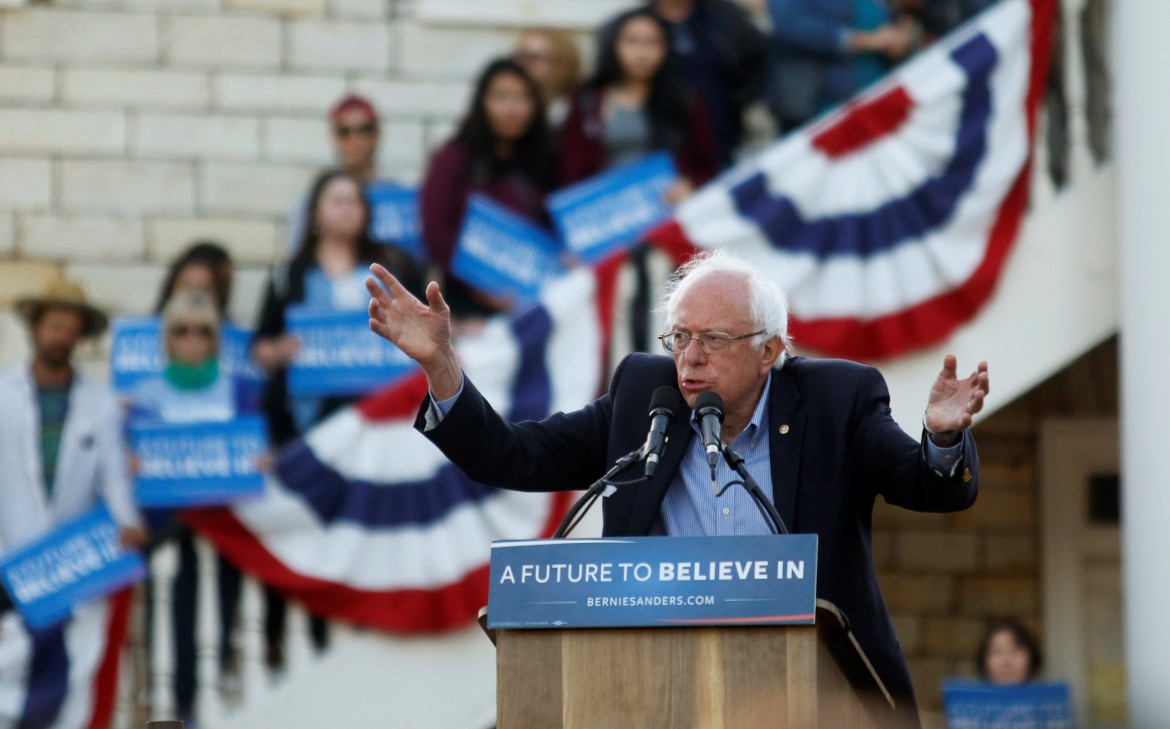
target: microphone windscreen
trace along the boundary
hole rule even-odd
[[[696,400],[695,411],[702,415],[705,410],[716,413],[720,422],[723,420],[723,402],[721,397],[718,393],[711,391],[707,391],[700,394]]]
[[[664,410],[669,413],[671,418],[676,417],[685,407],[685,403],[680,392],[677,388],[669,386],[661,386],[655,390],[651,399],[649,411],[651,413]]]

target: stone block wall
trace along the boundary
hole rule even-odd
[[[1117,358],[1116,338],[1101,344],[1017,400],[1000,409],[974,427],[981,463],[981,489],[975,505],[967,511],[946,515],[920,514],[879,503],[875,511],[874,556],[880,583],[911,671],[923,713],[924,729],[944,729],[940,686],[945,678],[975,676],[975,653],[988,620],[1001,617],[1019,618],[1043,642],[1043,584],[1041,552],[1039,437],[1042,422],[1047,418],[1117,415]],[[1061,678],[1061,668],[1049,666],[1051,677]]]
[[[116,314],[145,312],[152,304],[168,261],[193,240],[206,237],[226,244],[239,265],[231,316],[245,324],[253,320],[267,268],[285,251],[284,226],[315,171],[333,161],[325,115],[331,104],[348,90],[369,96],[384,117],[379,161],[384,174],[406,182],[417,181],[433,149],[448,137],[468,101],[472,78],[485,61],[508,51],[526,16],[516,10],[513,21],[459,20],[458,9],[442,18],[446,0],[82,0],[61,0],[0,11],[0,367],[25,358],[28,346],[11,310],[13,300],[40,289],[48,279],[67,275],[80,281],[95,302]],[[585,48],[591,6],[545,0],[534,19],[576,29]],[[108,341],[85,349],[86,364],[102,370]],[[591,11],[600,19],[613,8],[600,1]],[[418,17],[424,4],[433,19]]]

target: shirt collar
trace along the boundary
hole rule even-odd
[[[773,371],[769,371],[765,384],[753,413],[751,420],[741,435],[746,435],[749,440],[754,439],[756,435],[760,430],[762,426],[766,411],[766,404],[768,399]],[[691,420],[690,418],[692,428],[697,432],[701,432],[701,425],[698,421],[698,417],[696,412],[692,410]]]

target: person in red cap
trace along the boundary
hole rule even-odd
[[[347,172],[365,183],[373,182],[376,178],[376,156],[380,133],[380,122],[376,110],[366,98],[355,94],[349,94],[337,101],[333,106],[329,114],[333,144],[339,166]]]
[[[380,138],[380,120],[377,110],[367,98],[356,94],[347,94],[333,104],[328,115],[331,141],[336,159],[336,167],[361,182],[366,189],[367,196],[371,196],[375,189],[386,188],[395,189],[401,187],[398,183],[378,175],[377,162],[377,151]],[[297,250],[304,235],[307,199],[303,197],[290,219],[287,240],[287,252],[290,256]],[[378,240],[384,243],[400,243],[400,240]]]

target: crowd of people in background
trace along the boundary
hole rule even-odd
[[[455,132],[433,152],[419,185],[418,203],[424,261],[389,241],[373,240],[367,186],[387,182],[376,165],[383,117],[370,101],[352,94],[338,100],[327,114],[337,167],[319,173],[300,201],[291,201],[286,260],[274,266],[256,322],[250,355],[268,377],[262,393],[254,392],[220,370],[220,340],[231,295],[233,264],[226,250],[212,242],[198,242],[173,262],[155,306],[164,358],[163,373],[142,383],[128,396],[128,416],[162,422],[218,421],[255,411],[264,415],[274,451],[295,439],[353,398],[289,396],[285,375],[300,346],[286,329],[286,311],[296,304],[341,311],[366,309],[369,297],[363,285],[370,263],[382,263],[419,296],[427,280],[439,280],[456,319],[466,320],[506,311],[513,302],[477,289],[451,273],[451,262],[470,197],[479,194],[536,226],[552,228],[544,203],[552,192],[656,152],[669,153],[680,177],[666,193],[666,202],[677,205],[738,160],[747,146],[750,109],[769,111],[778,134],[793,130],[869,85],[918,48],[971,17],[994,0],[755,0],[748,5],[726,0],[652,0],[602,23],[593,37],[594,57],[584,58],[578,40],[562,30],[534,27],[518,34],[513,54],[486,62]],[[68,504],[93,501],[95,485],[70,484],[77,494],[54,493],[55,465],[71,446],[61,440],[66,410],[96,418],[114,407],[108,391],[86,383],[69,365],[77,341],[103,331],[106,321],[72,288],[28,304],[26,318],[33,334],[34,361],[0,382],[0,400],[10,409],[36,410],[41,428],[37,469],[44,474],[46,495],[27,487],[29,504],[54,501],[57,520],[77,511]],[[179,571],[172,588],[176,707],[180,719],[194,718],[198,565],[193,535],[167,512],[146,515],[156,541],[170,538],[178,545]],[[240,596],[241,572],[221,558],[217,567],[221,672],[230,678],[236,665],[233,631]],[[100,466],[118,478],[105,480],[106,497],[119,513],[128,545],[143,543],[141,524],[130,507],[128,482],[121,461]],[[284,663],[285,602],[268,590],[266,615],[267,665],[277,673]],[[21,510],[9,502],[0,513],[0,547],[31,536],[30,529],[47,529],[49,518],[16,519]],[[993,681],[1005,650],[999,632],[989,638],[980,660]],[[310,628],[315,647],[325,649],[328,639],[325,621],[315,617]],[[64,399],[92,399],[91,407],[67,407]],[[1033,653],[1028,675],[1039,665],[1034,644],[1022,644]],[[0,429],[13,427],[14,418],[4,417]]]

